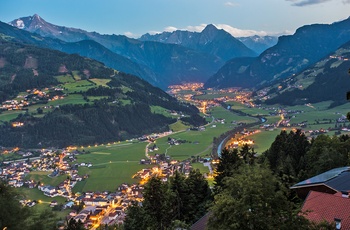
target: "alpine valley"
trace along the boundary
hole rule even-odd
[[[255,91],[256,100],[272,104],[294,105],[313,102],[332,101],[331,107],[345,103],[345,96],[350,79],[346,76],[349,65],[350,41],[350,18],[329,25],[321,24],[303,26],[292,35],[278,37],[278,43],[274,37],[265,37],[235,38],[227,32],[208,24],[202,32],[177,31],[160,33],[155,35],[145,34],[139,40],[120,35],[103,35],[78,29],[55,25],[47,22],[38,15],[13,20],[9,24],[0,22],[1,47],[0,66],[1,70],[0,81],[0,101],[4,102],[12,99],[29,89],[37,89],[50,96],[75,97],[77,102],[58,107],[45,105],[49,98],[44,97],[31,102],[36,104],[37,115],[20,115],[12,121],[29,124],[18,129],[13,129],[8,122],[3,126],[0,145],[9,146],[63,146],[71,144],[85,144],[111,140],[116,136],[121,140],[157,130],[164,130],[175,118],[153,113],[151,108],[160,107],[165,110],[174,110],[185,115],[187,121],[193,125],[203,124],[204,120],[198,116],[198,110],[193,106],[181,104],[157,87],[165,89],[170,85],[186,82],[203,82],[205,88],[217,88],[238,87],[249,88]],[[52,133],[52,126],[58,123],[62,125]],[[37,127],[47,127],[42,130]]]

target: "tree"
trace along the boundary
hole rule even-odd
[[[170,189],[173,193],[174,197],[174,208],[173,206],[174,212],[174,219],[177,220],[183,220],[185,215],[189,211],[185,210],[188,209],[188,202],[190,202],[189,196],[192,195],[188,193],[189,189],[186,183],[185,182],[185,177],[177,171],[176,171],[174,176],[170,178]]]
[[[245,163],[250,165],[254,164],[255,160],[255,156],[256,152],[255,153],[254,148],[250,147],[248,144],[244,144],[240,150],[239,151],[240,156],[242,157]]]
[[[307,172],[308,178],[324,172],[330,170],[334,168],[341,167],[348,165],[349,159],[348,152],[350,151],[349,146],[350,142],[346,138],[342,137],[339,138],[335,136],[331,137],[326,135],[320,135],[313,140],[310,149],[306,155],[307,165]]]
[[[85,229],[83,223],[79,220],[77,221],[73,218],[72,218],[68,221],[67,226],[65,229],[66,230],[83,230]]]
[[[45,210],[39,213],[36,213],[32,214],[28,225],[30,225],[25,229],[32,230],[51,230],[49,229],[55,230],[56,228],[57,217],[51,210],[47,209],[46,209]]]
[[[166,229],[171,224],[171,220],[174,213],[173,207],[171,203],[172,201],[173,194],[169,193],[168,184],[162,182],[160,178],[156,177],[152,177],[146,185],[145,184],[144,195],[143,193],[144,198],[143,207],[146,214],[145,225],[146,229],[157,229],[161,230]]]
[[[137,203],[133,203],[127,210],[126,217],[124,223],[124,230],[128,230],[141,229],[145,228],[146,224],[144,220],[147,218],[144,218],[147,214],[143,208]]]
[[[9,229],[13,230],[22,229],[27,229],[27,224],[26,222],[30,214],[30,210],[26,207],[22,207],[22,206],[17,199],[18,199],[19,194],[15,192],[13,188],[10,187],[2,181],[0,179],[0,229]]]
[[[240,158],[238,154],[239,154],[237,149],[229,150],[226,148],[221,151],[221,155],[219,158],[219,162],[215,170],[216,175],[214,179],[214,193],[216,193],[220,192],[220,190],[224,188],[225,184],[224,183],[224,179],[233,175],[235,172],[243,163],[242,159]]]
[[[217,230],[224,229],[261,229],[265,230],[270,229],[304,229],[308,222],[302,217],[293,212],[293,206],[286,198],[283,191],[283,187],[280,182],[273,174],[271,170],[265,165],[242,165],[235,175],[228,177],[225,181],[225,186],[223,190],[215,196],[214,203],[211,209],[211,216],[209,220],[209,229],[213,229]]]
[[[270,169],[276,174],[274,175],[278,175],[287,188],[288,187],[300,180],[305,179],[306,162],[305,157],[306,153],[309,149],[310,145],[305,135],[299,130],[295,131],[297,132],[291,131],[288,133],[283,131],[278,135],[276,137],[270,148],[262,154],[261,162],[267,159],[270,165]]]
[[[202,217],[206,213],[209,206],[212,201],[212,196],[210,188],[207,181],[205,179],[198,169],[191,171],[188,177],[185,181],[187,186],[187,193],[185,193],[182,199],[184,204],[184,219],[179,219],[184,221],[189,224],[192,224]]]

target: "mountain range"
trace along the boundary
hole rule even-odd
[[[275,46],[271,47],[255,58],[238,58],[229,61],[215,74],[206,82],[205,87],[213,87],[222,88],[234,86],[237,87],[255,87],[271,83],[280,79],[284,79],[293,75],[311,66],[350,40],[350,17],[348,19],[330,24],[317,24],[300,27],[293,35],[283,36],[279,37],[278,42]]]
[[[203,32],[193,32],[187,31],[177,30],[173,32],[165,32],[158,34],[153,35],[147,34],[140,37],[139,40],[144,41],[162,42],[163,43],[180,45],[197,51],[214,55],[220,58],[225,61],[229,60],[236,57],[257,56],[257,54],[227,32],[221,29],[222,30],[217,29],[214,25],[210,24],[204,28]]]
[[[209,25],[200,33],[179,30],[152,35],[146,34],[137,39],[133,39],[120,35],[102,35],[95,32],[87,32],[83,30],[53,25],[47,22],[38,15],[13,20],[10,24],[17,27],[11,27],[1,22],[0,27],[0,33],[7,34],[25,42],[70,53],[77,53],[100,61],[113,68],[139,76],[156,86],[164,89],[170,84],[195,81],[205,82],[205,88],[246,87],[268,92],[267,101],[289,103],[281,96],[291,94],[291,87],[284,91],[276,90],[277,86],[285,86],[286,81],[295,82],[303,87],[301,95],[307,94],[303,100],[290,100],[290,103],[302,103],[305,98],[310,98],[314,91],[310,87],[310,82],[304,83],[300,75],[314,71],[319,72],[317,62],[324,59],[328,60],[330,54],[334,53],[340,47],[350,41],[350,18],[330,24],[317,24],[301,26],[293,35],[280,36],[276,44],[276,37],[261,37],[235,38],[225,31],[217,29],[214,25]],[[332,71],[327,72],[344,76],[344,67],[332,66]],[[326,84],[318,84],[318,79],[315,84],[325,92]],[[265,44],[266,50],[260,45]],[[261,47],[255,49],[247,47]],[[293,78],[299,76],[297,80]],[[343,81],[342,77],[339,81]]]
[[[121,35],[104,35],[94,32],[88,32],[84,30],[55,25],[47,22],[37,15],[12,20],[9,24],[16,27],[29,32],[38,34],[42,37],[56,39],[69,43],[80,42],[84,40],[95,41],[114,53],[126,58],[131,62],[139,65],[138,72],[131,72],[132,68],[123,71],[128,73],[137,74],[144,79],[155,85],[164,89],[169,85],[184,82],[190,82],[197,81],[204,82],[212,75],[230,58],[244,56],[256,56],[255,52],[248,48],[242,43],[223,30],[218,30],[215,26],[209,25],[199,34],[198,39],[193,37],[192,46],[188,47],[182,45],[151,41],[145,41],[134,39]],[[100,55],[93,55],[95,51],[91,48],[90,57],[103,62],[110,67],[115,68],[111,63],[101,59]],[[76,48],[75,51],[82,55],[87,52]],[[221,47],[217,46],[222,43]],[[61,50],[66,52],[68,50]]]

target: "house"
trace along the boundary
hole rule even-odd
[[[117,218],[118,214],[116,211],[112,211],[114,212],[110,212],[108,216],[109,218],[109,220],[115,220]]]
[[[310,221],[317,223],[324,221],[331,223],[335,223],[336,227],[335,229],[350,229],[350,206],[349,191],[332,194],[314,191],[310,191],[302,207],[301,214],[303,215]]]
[[[64,209],[69,208],[71,208],[74,204],[74,202],[72,201],[70,201],[66,203],[63,207]]]
[[[295,189],[299,197],[304,198],[308,195],[310,191],[317,191],[325,193],[334,194],[343,191],[350,191],[350,167],[343,167],[339,168],[336,168],[323,173],[293,185],[290,189]]]
[[[50,207],[54,207],[54,206],[58,205],[58,202],[55,200],[53,200],[52,202],[51,200]]]
[[[56,188],[52,186],[48,185],[49,186],[43,186],[37,187],[42,191],[43,191],[45,195],[50,196],[51,196],[56,192]]]

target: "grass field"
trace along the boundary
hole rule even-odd
[[[89,167],[83,167],[79,168],[79,174],[83,175],[88,174],[89,178],[83,181],[77,183],[73,190],[74,192],[89,191],[115,191],[120,184],[125,183],[131,184],[132,183],[136,183],[140,180],[131,178],[137,171],[138,171],[145,167],[145,165],[141,165],[137,162],[115,162],[117,161],[109,163],[100,163],[99,165],[88,168]]]
[[[169,126],[170,129],[174,132],[176,132],[181,130],[185,130],[190,127],[185,125],[181,122],[183,121],[178,120],[178,121],[170,125]]]
[[[67,175],[62,175],[52,178],[47,176],[52,172],[34,171],[33,171],[29,173],[26,178],[28,180],[33,180],[39,182],[40,182],[45,185],[57,186],[67,178]]]
[[[61,86],[64,88],[65,88],[65,92],[69,93],[80,92],[84,92],[91,88],[97,87],[95,83],[92,83],[86,80],[81,80],[79,81],[72,82],[70,83],[66,83]]]
[[[88,174],[89,178],[79,183],[74,187],[73,191],[114,191],[122,182],[131,183],[136,183],[138,180],[131,178],[135,173],[145,167],[144,165],[140,165],[139,161],[145,157],[145,148],[148,143],[142,142],[137,143],[133,142],[123,142],[119,143],[94,147],[84,147],[85,151],[91,152],[88,154],[79,155],[77,159],[77,163],[92,163],[93,167],[79,167],[79,174],[82,175]]]
[[[106,79],[92,78],[93,79],[88,79],[93,82],[98,86],[101,86],[99,85],[106,87],[110,87],[106,84],[112,80],[110,79]]]
[[[217,118],[225,119],[226,122],[230,123],[233,121],[240,122],[251,123],[256,121],[256,119],[249,117],[245,116],[241,116],[235,113],[220,106],[221,107],[214,107],[211,112],[211,115]]]
[[[0,121],[5,122],[11,121],[11,120],[16,118],[19,114],[24,113],[26,112],[22,110],[13,110],[11,111],[5,111],[1,113],[0,114]]]
[[[36,188],[31,189],[22,187],[18,188],[18,192],[26,199],[34,200],[39,201],[40,199],[40,203],[38,203],[33,207],[30,209],[34,212],[42,212],[46,209],[52,210],[50,209],[53,209],[49,207],[50,202],[54,200],[55,200],[60,204],[64,204],[66,203],[66,199],[62,197],[49,197],[44,195],[42,191],[41,191]],[[57,218],[58,219],[62,219],[64,220],[65,218],[71,210],[69,209],[68,209],[60,211],[54,212],[56,214]]]
[[[160,114],[165,116],[168,117],[175,117],[171,115],[168,110],[160,106],[155,106],[151,105],[150,108],[151,108],[151,112],[154,113]]]
[[[56,78],[58,82],[63,83],[72,83],[76,81],[70,74],[66,74],[66,75],[57,76],[54,78]]]
[[[72,71],[73,76],[75,80],[81,80],[81,76],[79,75],[79,71]]]
[[[207,174],[210,172],[208,167],[204,166],[203,163],[192,163],[192,167],[195,169],[199,169],[202,174],[206,173]]]
[[[253,146],[255,151],[259,154],[260,154],[268,149],[271,145],[277,135],[280,134],[281,130],[282,129],[276,129],[272,131],[262,131],[249,137],[249,138],[253,140],[255,144]]]

